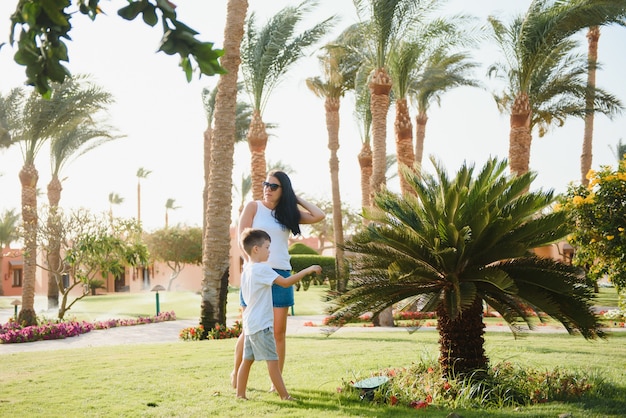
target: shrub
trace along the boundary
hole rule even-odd
[[[304,290],[308,290],[310,284],[319,285],[323,284],[326,279],[330,281],[336,280],[335,263],[335,258],[330,256],[322,256],[317,254],[296,254],[291,256],[292,271],[296,272],[300,271],[311,265],[316,264],[322,267],[322,275],[310,275],[302,279],[301,283]],[[295,289],[299,290],[299,284],[297,284]]]

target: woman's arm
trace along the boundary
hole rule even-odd
[[[300,210],[300,224],[312,224],[321,221],[326,217],[323,211],[315,205],[298,196],[297,199],[297,203],[305,210]]]
[[[247,263],[249,261],[249,257],[243,248],[243,244],[240,238],[243,231],[247,228],[252,227],[253,220],[256,213],[257,205],[256,201],[251,201],[246,204],[240,216],[238,224],[238,233],[237,240],[240,251],[242,256]]]

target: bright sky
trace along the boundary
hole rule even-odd
[[[107,16],[99,16],[94,23],[80,14],[73,19],[72,41],[68,45],[71,62],[68,66],[73,74],[92,74],[92,80],[113,94],[117,102],[110,108],[110,123],[128,137],[107,144],[71,163],[65,168],[61,206],[68,208],[86,207],[98,212],[109,210],[108,196],[112,191],[122,196],[125,202],[112,208],[116,216],[137,217],[137,170],[141,167],[152,172],[141,184],[141,219],[147,231],[164,227],[165,201],[171,197],[180,208],[169,213],[170,225],[179,223],[198,226],[202,224],[202,135],[207,123],[201,101],[201,92],[204,87],[214,88],[217,77],[203,77],[187,83],[176,58],[156,52],[161,34],[160,27],[151,28],[139,21],[127,22],[117,16],[115,11],[127,2],[121,0],[101,1]],[[314,54],[292,70],[271,97],[264,113],[264,121],[279,124],[269,141],[266,153],[267,162],[281,161],[293,167],[292,180],[297,192],[313,198],[331,200],[327,139],[323,102],[307,89],[304,79],[320,74]],[[435,155],[453,173],[465,160],[481,166],[489,156],[508,157],[509,117],[499,114],[489,91],[463,88],[444,95],[440,108],[430,110],[423,156]],[[564,192],[570,181],[579,181],[583,122],[571,119],[564,127],[553,129],[543,139],[534,134],[530,165],[539,174],[534,187]],[[353,117],[352,98],[348,97],[342,102],[339,157],[342,201],[355,210],[360,204],[359,170],[357,155],[361,146],[359,128]],[[602,66],[597,77],[597,84],[626,102],[626,84],[622,81],[626,58],[623,52],[626,28],[602,28],[598,53]],[[226,0],[208,2],[177,0],[177,12],[180,20],[200,32],[200,39],[222,45]],[[614,148],[626,130],[626,115],[620,115],[612,121],[598,115],[595,122],[593,168],[615,164]],[[23,162],[19,147],[0,152],[0,211],[20,207],[20,186],[18,174]],[[476,16],[482,24],[490,13],[502,17],[525,11],[530,1],[473,0],[451,0],[445,9],[451,13],[463,12]],[[352,0],[322,0],[306,28],[332,14],[342,17],[335,31],[323,41],[329,41],[347,26],[357,21]],[[0,50],[0,92],[4,94],[25,81],[24,69],[13,61],[14,50],[7,45]],[[249,11],[256,11],[259,24],[291,1],[285,0],[263,1],[250,0]],[[484,68],[496,60],[493,45],[483,44],[473,57],[483,65],[475,76],[493,88]],[[246,143],[236,146],[234,180],[237,185],[242,174],[249,172],[249,153]],[[0,43],[8,40],[11,14],[17,1],[1,1],[0,6]],[[36,163],[40,176],[38,186],[44,192],[50,179],[48,150],[42,149]],[[388,126],[388,153],[396,152],[391,118]],[[241,198],[235,191],[232,206],[238,208]],[[586,41],[581,33],[582,52],[586,54]],[[397,184],[391,180],[389,187],[397,190]],[[39,205],[48,201],[42,193]]]

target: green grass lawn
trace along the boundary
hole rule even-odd
[[[337,391],[345,381],[356,381],[388,368],[407,367],[419,361],[435,362],[438,355],[438,334],[434,331],[419,331],[411,334],[403,331],[376,331],[364,330],[339,331],[328,337],[317,333],[288,336],[288,353],[284,377],[291,394],[300,400],[296,403],[281,402],[275,394],[268,393],[269,381],[263,362],[253,365],[248,392],[249,401],[237,401],[229,384],[234,340],[220,340],[103,347],[0,355],[0,416],[23,417],[58,417],[75,416],[98,417],[261,417],[445,417],[454,410],[431,407],[418,411],[402,405],[393,406],[374,405]],[[485,348],[492,364],[507,361],[527,367],[550,370],[558,368],[589,373],[606,380],[601,393],[593,393],[574,403],[549,403],[519,408],[458,409],[454,411],[466,418],[489,417],[556,417],[563,413],[573,417],[623,417],[626,410],[626,332],[614,332],[607,340],[590,341],[564,334],[530,334],[516,339],[509,332],[488,332],[485,337]],[[107,295],[84,298],[71,311],[77,318],[89,320],[154,314],[155,294],[147,293],[139,295]],[[199,317],[200,296],[192,293],[161,292],[161,311],[175,311],[179,318],[191,319]],[[305,292],[296,292],[295,315],[323,314],[325,288],[312,288]],[[229,293],[228,317],[238,317],[237,290]],[[2,300],[0,307],[9,307],[8,302]]]

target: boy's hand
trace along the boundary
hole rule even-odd
[[[321,266],[317,265],[313,265],[308,268],[308,269],[310,273],[314,273],[319,274],[323,271],[322,270]]]

